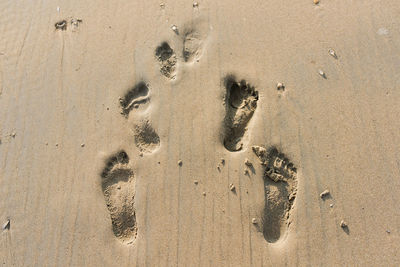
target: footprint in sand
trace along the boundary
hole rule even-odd
[[[168,78],[172,80],[176,78],[176,70],[177,58],[174,51],[167,42],[163,42],[161,45],[156,48],[155,53],[156,58],[160,65],[160,70],[161,74]]]
[[[267,149],[261,146],[253,146],[252,150],[260,160],[264,167],[264,176],[265,204],[261,220],[261,229],[267,242],[274,243],[284,238],[288,228],[291,222],[290,217],[297,191],[297,171],[293,164],[281,153],[274,147]]]
[[[183,51],[182,51],[184,62],[189,63],[198,62],[200,59],[203,53],[204,43],[205,43],[207,38],[206,39],[207,34],[205,33],[206,31],[204,25],[202,28],[201,26],[197,28],[189,27],[185,28],[183,32]]]
[[[226,112],[224,122],[224,136],[223,143],[226,149],[232,152],[242,150],[246,143],[246,137],[247,127],[257,107],[258,95],[258,91],[244,80],[237,82],[234,77],[229,76],[225,80],[226,93],[225,100],[225,108]]]
[[[160,73],[164,76],[170,80],[176,80],[177,76],[177,66],[182,63],[192,64],[199,61],[204,51],[204,47],[207,42],[208,30],[209,32],[208,25],[203,21],[199,20],[195,20],[188,25],[183,26],[182,33],[176,33],[179,35],[179,39],[183,48],[181,55],[177,55],[174,50],[171,46],[167,41],[162,42],[155,50],[155,57],[159,64],[160,68]]]
[[[141,114],[135,114],[133,130],[134,134],[134,138],[135,144],[141,152],[145,152],[150,153],[159,147],[160,143],[160,139],[158,135],[151,125],[149,120]],[[122,108],[122,114],[127,118],[129,118],[129,115],[133,109],[139,110],[143,108],[142,107],[150,102],[150,92],[149,87],[144,81],[140,82],[127,92],[124,97],[120,99],[120,103]]]
[[[137,228],[135,204],[135,186],[136,180],[133,172],[129,165],[129,158],[125,151],[121,151],[113,155],[107,160],[106,165],[101,175],[102,181],[102,189],[106,203],[108,209],[111,217],[112,227],[115,236],[122,242],[127,244],[131,243],[136,239],[137,233]]]

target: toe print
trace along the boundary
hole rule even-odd
[[[264,236],[268,243],[273,243],[283,238],[290,224],[290,214],[296,197],[297,187],[297,170],[281,152],[280,154],[274,146],[268,150],[266,148],[259,146],[252,146],[253,151],[257,156],[265,167],[264,177],[265,203],[262,220],[262,228]]]
[[[101,176],[102,178],[102,189],[108,210],[110,214],[114,235],[123,243],[132,243],[136,238],[137,232],[136,213],[134,205],[135,205],[135,177],[133,171],[128,167],[129,163],[129,157],[123,150],[118,153],[110,157],[107,162]]]
[[[257,107],[258,96],[258,92],[245,81],[237,82],[232,78],[228,78],[226,84],[226,90],[225,105],[226,113],[224,123],[224,145],[226,149],[232,152],[241,150],[245,144],[243,139],[246,133],[248,125]]]

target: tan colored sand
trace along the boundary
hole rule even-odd
[[[317,5],[311,0],[277,1],[200,1],[195,5],[189,1],[69,1],[1,1],[0,6],[0,218],[1,231],[0,264],[8,266],[399,266],[400,222],[400,156],[399,152],[400,136],[400,63],[400,3],[396,0],[345,1],[321,0]],[[252,151],[251,146],[274,147],[288,159],[284,163],[260,160]],[[132,90],[142,82],[148,89],[137,95]],[[296,170],[295,181],[285,173],[289,165]],[[130,160],[110,160],[125,151]],[[292,188],[297,192],[292,207],[288,203]],[[223,145],[227,135],[234,149],[229,150]],[[166,42],[173,52],[167,49],[155,50]],[[320,194],[327,188],[331,194],[321,199]],[[267,165],[276,166],[265,176]],[[236,99],[226,98],[229,89]],[[239,87],[242,80],[249,86]],[[225,82],[231,77],[230,87]],[[245,164],[246,157],[252,165]]]

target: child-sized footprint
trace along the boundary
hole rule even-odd
[[[158,135],[151,125],[149,120],[143,118],[143,114],[136,114],[134,121],[135,122],[133,128],[135,145],[138,147],[141,152],[145,152],[150,153],[160,146],[160,139]],[[141,81],[125,94],[124,98],[120,98],[120,102],[122,109],[122,113],[127,119],[133,108],[137,109],[141,109],[141,104],[148,104],[150,101],[150,93],[149,86],[145,82]]]
[[[126,244],[132,243],[136,238],[137,232],[137,228],[135,204],[135,177],[133,172],[129,165],[129,158],[125,151],[120,151],[108,159],[105,167],[101,175],[102,179],[102,189],[106,203],[108,209],[111,217],[112,227],[115,236],[122,242]]]
[[[158,135],[154,129],[152,127],[150,123],[147,119],[144,119],[134,126],[134,140],[136,145],[139,149],[141,152],[145,152],[150,153],[156,150],[160,145],[160,139]]]
[[[225,105],[226,113],[224,121],[224,139],[223,141],[225,148],[232,152],[235,151],[239,151],[243,148],[244,144],[243,138],[246,133],[248,125],[257,107],[258,95],[258,91],[257,91],[245,81],[236,82],[233,77],[227,77],[225,83],[226,88]]]
[[[287,158],[274,147],[267,150],[266,148],[259,146],[252,146],[253,151],[257,156],[265,167],[264,177],[265,203],[262,220],[262,228],[264,236],[267,242],[274,243],[284,237],[287,230],[290,224],[290,215],[296,195],[297,189],[297,170]]]
[[[161,45],[156,48],[155,53],[156,58],[159,62],[160,66],[160,72],[166,77],[170,79],[175,79],[176,75],[176,70],[177,58],[174,51],[167,42],[163,42]]]
[[[202,53],[202,46],[203,46],[201,37],[198,32],[197,32],[193,30],[189,31],[184,34],[183,45],[183,57],[185,62],[194,62],[194,61],[199,59]]]

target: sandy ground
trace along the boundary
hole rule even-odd
[[[200,1],[195,5],[189,1],[116,1],[0,1],[0,218],[1,228],[0,254],[2,266],[399,266],[400,222],[400,151],[400,75],[400,3],[396,0],[379,1],[321,0],[316,6],[312,0],[274,1]],[[325,190],[331,192],[322,199],[319,194]]]

